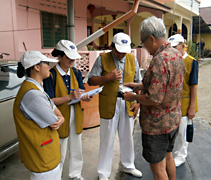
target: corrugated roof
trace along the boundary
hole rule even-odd
[[[211,15],[210,10],[211,12],[211,7],[206,7],[204,8],[200,8],[200,15],[203,19],[204,21],[211,30]]]

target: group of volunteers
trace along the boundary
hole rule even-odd
[[[88,85],[93,86],[104,86],[99,95],[100,129],[100,144],[98,166],[98,172],[99,180],[108,180],[111,174],[113,149],[114,142],[117,131],[119,136],[121,159],[124,172],[138,178],[142,178],[142,172],[137,169],[134,164],[135,157],[133,139],[134,120],[140,110],[140,123],[142,134],[143,157],[150,165],[155,180],[176,180],[176,168],[185,162],[187,155],[186,129],[188,119],[192,119],[198,109],[197,102],[198,64],[196,60],[185,52],[185,44],[184,39],[179,33],[166,40],[166,29],[162,20],[153,16],[144,20],[141,25],[140,30],[141,40],[143,45],[153,57],[148,69],[142,79],[139,68],[138,60],[131,54],[131,39],[126,33],[118,33],[112,38],[111,51],[98,56],[88,77]],[[31,171],[31,180],[61,180],[67,149],[69,149],[69,180],[85,180],[82,175],[83,160],[81,134],[82,136],[84,114],[80,102],[71,105],[67,105],[72,100],[80,98],[85,89],[81,73],[79,69],[73,67],[74,60],[81,58],[74,43],[67,40],[60,40],[51,53],[55,59],[49,58],[37,51],[25,52],[18,64],[17,77],[26,76],[26,80],[22,83],[16,98],[13,111],[19,143],[20,157],[26,168]],[[120,85],[131,87],[137,93],[131,92],[120,93]],[[174,159],[172,153],[177,135],[179,140],[175,158]],[[89,101],[93,98],[86,95],[81,98],[82,101]]]

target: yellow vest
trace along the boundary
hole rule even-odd
[[[100,117],[105,119],[109,119],[113,118],[115,111],[117,96],[119,84],[119,81],[115,80],[117,81],[110,81],[103,84],[104,87],[102,92],[99,95],[99,105]],[[134,56],[130,54],[126,54],[125,60],[124,77],[124,83],[133,82],[134,82],[135,72],[135,63]],[[101,56],[102,68],[102,73],[101,75],[103,76],[107,74],[116,68],[115,64],[110,52],[106,53]],[[126,104],[128,115],[132,117],[133,113],[130,109],[134,103],[135,102],[127,102],[126,100]]]
[[[49,127],[44,128],[40,128],[33,120],[29,120],[25,117],[20,108],[20,103],[25,93],[30,90],[33,89],[39,90],[34,84],[30,82],[24,81],[17,95],[16,99],[14,103],[13,112],[15,124],[19,142],[19,148],[21,161],[23,162],[26,168],[33,172],[37,172],[37,173],[49,171],[55,168],[59,164],[61,156],[60,149],[60,145],[58,133],[56,130],[53,130]]]
[[[190,104],[190,98],[191,94],[189,82],[190,72],[191,74],[192,63],[194,59],[194,58],[189,55],[184,59],[184,62],[186,71],[184,75],[183,82],[183,88],[181,100],[181,106],[182,116],[187,116],[187,112]],[[198,110],[198,103],[197,98],[196,96],[195,108],[195,112],[199,111]]]
[[[70,106],[67,104],[70,102],[66,102],[62,104],[57,106],[57,107],[61,112],[65,120],[58,130],[60,139],[61,138],[65,138],[69,136],[69,126],[70,110]],[[80,134],[81,133],[83,129],[83,125],[84,113],[80,103],[74,103],[75,115],[76,133]],[[68,95],[68,92],[66,87],[63,81],[62,77],[58,71],[56,67],[53,68],[56,70],[56,79],[55,94],[55,98],[58,97],[62,97]],[[78,89],[79,87],[78,82],[72,68],[70,68],[70,75],[71,89]]]

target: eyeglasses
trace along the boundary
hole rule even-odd
[[[148,38],[150,36],[145,37],[141,42],[141,45],[143,45]]]

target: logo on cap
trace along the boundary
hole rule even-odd
[[[124,44],[127,44],[128,42],[128,41],[123,39],[123,40],[120,41]]]
[[[171,38],[168,40],[172,41],[176,38]]]
[[[75,46],[71,45],[70,47],[71,49],[75,49]]]

